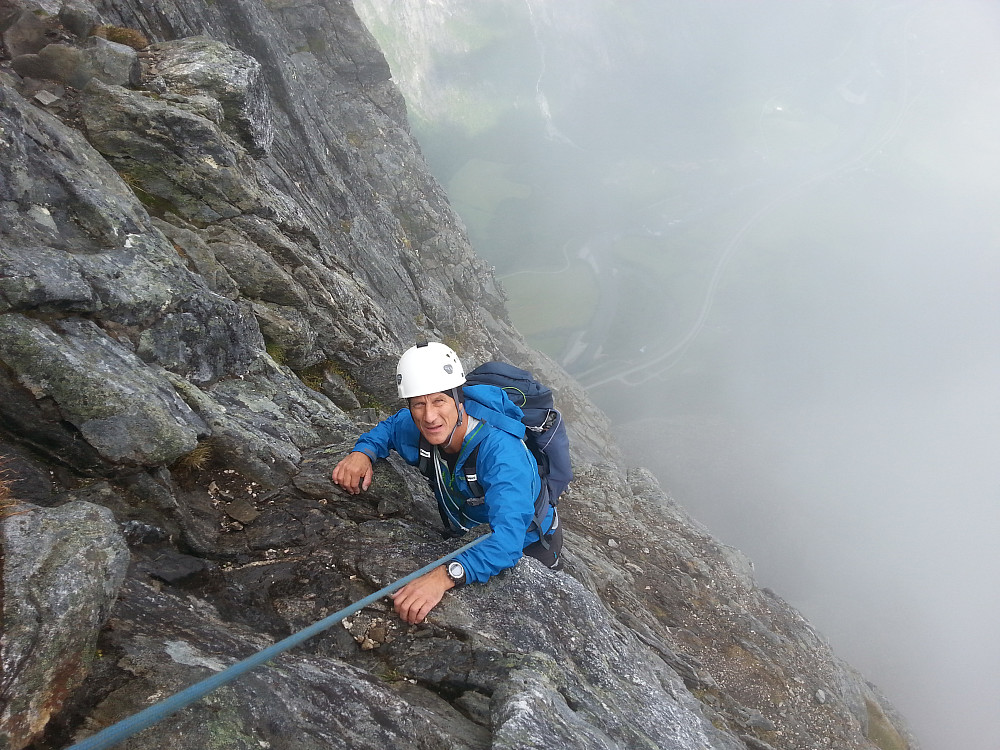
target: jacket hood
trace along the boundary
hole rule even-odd
[[[521,420],[523,413],[507,396],[501,388],[490,385],[480,384],[464,386],[465,406],[467,413],[474,418],[482,420],[494,427],[501,429],[522,440],[525,435],[525,427]]]

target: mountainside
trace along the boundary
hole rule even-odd
[[[406,627],[380,602],[129,740],[129,748],[643,748],[911,748],[915,744],[889,704],[780,598],[754,584],[751,564],[691,520],[644,469],[627,469],[601,414],[559,366],[526,346],[510,321],[491,269],[475,256],[445,195],[426,170],[383,57],[347,0],[68,0],[0,0],[0,449],[11,496],[2,496],[3,634],[0,644],[0,747],[63,748],[230,665],[443,555],[457,543],[441,538],[436,509],[419,474],[395,461],[379,465],[372,490],[348,497],[329,482],[330,469],[368,425],[394,408],[393,368],[398,355],[420,335],[452,344],[468,365],[505,358],[549,382],[570,425],[577,476],[560,507],[567,534],[566,573],[556,574],[526,559],[488,584],[449,595],[424,626]]]

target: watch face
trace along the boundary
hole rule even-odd
[[[457,562],[450,562],[447,569],[449,577],[455,580],[462,580],[465,576],[464,566]]]

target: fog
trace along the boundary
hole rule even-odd
[[[610,416],[632,463],[650,467],[667,489],[716,535],[753,558],[758,579],[796,606],[904,713],[926,750],[1000,749],[1000,640],[995,635],[1000,599],[1000,216],[1000,7],[994,2],[607,0],[407,0],[358,0],[358,8],[380,40],[407,100],[418,141],[465,222],[478,252],[494,264],[509,294],[511,314],[531,343],[565,364]]]

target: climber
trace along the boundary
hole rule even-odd
[[[561,569],[562,532],[555,511],[546,500],[535,459],[521,439],[525,435],[520,412],[501,388],[489,385],[466,385],[465,373],[457,354],[445,344],[429,342],[408,349],[397,364],[397,391],[409,405],[360,436],[353,449],[333,470],[332,480],[352,495],[367,490],[373,480],[373,462],[394,450],[410,465],[421,465],[421,436],[432,466],[427,471],[445,526],[456,534],[488,522],[493,532],[490,538],[393,593],[394,608],[403,620],[411,624],[420,623],[449,589],[473,582],[482,582],[517,563],[522,554],[533,557],[552,569]],[[474,479],[484,491],[481,498],[470,486],[466,459],[475,451]]]

